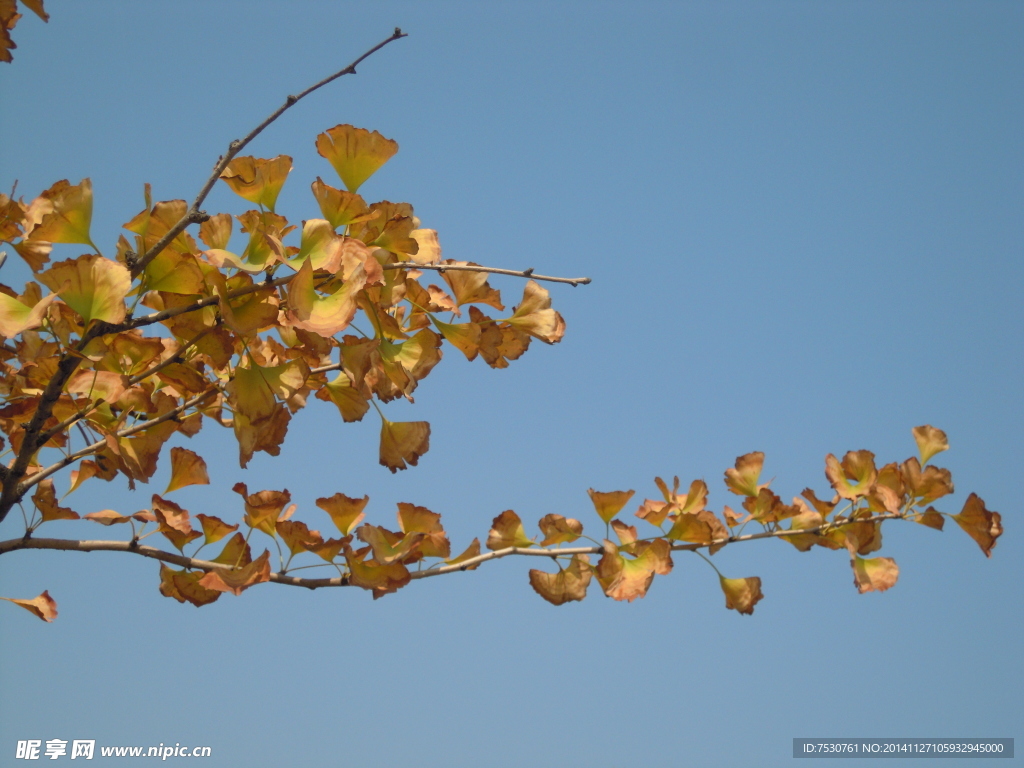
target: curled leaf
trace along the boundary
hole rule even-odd
[[[741,614],[752,615],[754,607],[763,597],[761,589],[761,579],[757,577],[750,577],[738,579],[730,579],[720,576],[720,583],[726,599],[726,608],[736,610]]]
[[[271,159],[256,158],[251,156],[233,158],[220,177],[237,194],[248,201],[266,208],[273,212],[280,191],[292,168],[292,157],[282,155]]]
[[[446,565],[457,565],[476,557],[481,554],[481,547],[479,539],[475,538],[470,544],[462,553],[456,557],[446,561]],[[479,567],[479,564],[464,566],[464,570],[474,570]]]
[[[268,581],[270,577],[269,556],[269,551],[265,550],[259,558],[240,568],[211,570],[198,580],[198,584],[209,590],[220,592],[230,592],[236,596],[246,589],[255,584]]]
[[[581,601],[585,598],[587,588],[593,576],[587,555],[574,555],[571,560],[569,566],[553,574],[534,569],[530,569],[529,576],[530,584],[537,593],[546,600],[554,605],[560,605],[572,601]]]
[[[871,591],[884,591],[895,585],[899,574],[899,569],[894,559],[883,557],[865,559],[855,555],[851,560],[854,573],[854,583],[860,593]]]
[[[533,280],[529,280],[525,286],[523,299],[511,317],[507,319],[508,324],[521,331],[550,344],[559,342],[565,334],[565,322],[559,313],[550,308],[551,302],[549,292]]]
[[[57,607],[56,603],[46,590],[34,599],[17,599],[4,597],[0,597],[0,600],[4,600],[20,606],[31,612],[39,618],[47,622],[52,622],[58,615]]]
[[[725,481],[729,490],[738,495],[745,495],[751,497],[756,497],[761,489],[769,484],[758,485],[758,480],[763,466],[764,452],[752,452],[736,458],[735,467],[725,471]]]
[[[921,465],[926,465],[933,456],[949,448],[948,440],[945,432],[930,425],[925,425],[913,428],[912,432],[919,449]]]
[[[959,526],[973,539],[977,542],[986,556],[991,558],[991,552],[1003,530],[1000,513],[987,510],[984,501],[973,492],[966,501],[960,514],[952,516]]]
[[[580,521],[555,514],[549,514],[539,520],[539,526],[544,536],[541,546],[563,543],[571,543],[580,537],[583,532],[583,526]]]
[[[656,574],[668,574],[673,566],[669,541],[660,538],[650,542],[636,545],[637,557],[629,558],[622,556],[618,547],[608,540],[604,540],[604,553],[596,568],[596,575],[607,596],[619,601],[630,601],[645,596]]]
[[[854,500],[866,495],[877,478],[877,472],[874,461],[874,455],[870,450],[849,451],[840,463],[834,455],[830,454],[826,457],[826,475],[838,495],[846,499]]]

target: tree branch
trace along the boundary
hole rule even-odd
[[[241,140],[236,140],[231,142],[226,153],[219,158],[206,182],[193,202],[187,213],[151,248],[139,257],[131,269],[133,278],[141,274],[149,263],[190,224],[203,222],[209,217],[199,208],[231,160],[267,127],[297,102],[312,92],[342,76],[356,73],[356,66],[371,55],[388,44],[407,35],[396,27],[392,35],[367,51],[343,69],[313,85],[296,95],[289,95],[284,104],[269,116]]]
[[[0,554],[23,549],[44,549],[81,552],[106,551],[130,553],[191,569],[206,571],[232,569],[229,565],[189,557],[130,541],[75,540],[27,537],[0,541]],[[526,556],[554,558],[582,554],[602,554],[604,550],[599,546],[582,547],[536,548],[510,547],[479,555],[459,563],[409,573],[412,580],[464,571],[486,562],[512,556]],[[905,518],[902,513],[884,513],[867,518],[847,519],[807,529],[768,531],[740,536],[732,536],[705,544],[691,543],[676,543],[671,546],[672,551],[696,551],[701,549],[769,538],[781,538],[794,535],[821,534],[854,523],[879,523],[886,520]],[[270,582],[312,589],[327,587],[352,586],[347,576],[328,578],[306,578],[291,576],[286,573],[272,572],[269,578]]]
[[[400,262],[382,265],[382,269],[416,269],[435,270],[442,274],[447,271],[463,271],[482,272],[527,278],[536,280],[563,283],[567,283],[573,286],[589,284],[592,279],[588,277],[570,278],[547,276],[534,274],[533,267],[521,271],[472,265],[425,265],[408,262]]]
[[[30,488],[65,467],[102,449],[106,444],[106,440],[102,439],[63,458],[56,463],[30,476],[25,482],[18,484],[16,492],[17,498],[21,498]],[[166,413],[154,418],[114,433],[117,438],[129,437],[140,432],[177,417],[186,410],[210,396],[216,389],[210,388],[177,406]]]

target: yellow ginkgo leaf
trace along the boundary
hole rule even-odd
[[[124,300],[131,286],[131,275],[125,266],[96,254],[92,254],[55,263],[47,270],[39,275],[39,280],[56,293],[60,293],[62,300],[80,315],[87,324],[94,319],[118,324],[124,320],[126,309]]]
[[[257,158],[250,156],[234,158],[220,176],[236,194],[248,201],[266,208],[273,212],[278,195],[292,168],[292,157],[282,155],[271,159]]]
[[[58,181],[41,195],[33,204],[42,215],[38,223],[28,234],[29,240],[59,243],[75,243],[91,245],[90,230],[93,202],[91,180],[85,177],[78,185],[70,185],[67,180]]]
[[[316,146],[318,153],[330,162],[349,191],[354,192],[398,151],[398,143],[386,138],[376,130],[372,132],[343,123],[317,136]]]
[[[57,297],[56,293],[48,295],[45,299],[41,299],[32,306],[28,306],[17,299],[4,293],[0,292],[0,335],[12,338],[26,330],[39,327],[43,321],[47,308]]]

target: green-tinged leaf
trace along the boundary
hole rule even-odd
[[[42,299],[37,300],[31,305],[27,305],[15,298],[0,292],[0,335],[10,338],[14,338],[26,330],[37,328],[41,326],[47,310],[51,303],[57,298],[57,294],[53,293]]]
[[[377,131],[372,132],[346,124],[342,124],[328,130],[317,137],[316,146],[318,153],[330,162],[349,191],[354,193],[371,176],[398,151],[398,144],[394,141],[386,138]]]
[[[841,463],[834,455],[830,454],[826,457],[826,475],[838,495],[844,499],[854,500],[867,495],[878,476],[874,460],[874,455],[870,450],[849,451],[844,457]]]
[[[913,428],[912,432],[919,449],[921,465],[926,465],[933,456],[949,448],[948,440],[945,432],[930,425],[925,425]]]
[[[39,280],[53,291],[60,294],[60,298],[81,316],[86,324],[94,319],[116,324],[123,321],[126,313],[125,298],[131,286],[131,275],[126,267],[99,255],[93,254],[55,263],[47,270],[39,275]]]
[[[273,212],[278,195],[292,168],[292,158],[284,155],[269,159],[257,158],[250,156],[233,158],[220,177],[237,194],[251,203],[262,206]]]
[[[486,543],[486,547],[491,550],[499,550],[511,547],[528,548],[534,546],[534,542],[526,534],[521,519],[513,510],[506,510],[494,518]]]
[[[70,185],[67,180],[59,181],[42,193],[33,205],[39,204],[38,209],[42,214],[38,224],[26,235],[28,240],[58,243],[73,243],[91,245],[90,231],[93,202],[92,186],[90,178],[85,178],[77,185]]]
[[[735,467],[725,471],[725,482],[728,489],[738,495],[744,495],[750,497],[756,497],[761,489],[767,487],[769,484],[757,484],[763,467],[764,452],[752,452],[736,458]]]

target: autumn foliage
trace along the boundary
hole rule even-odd
[[[919,456],[879,467],[869,450],[826,457],[825,474],[832,491],[819,498],[811,488],[786,503],[762,479],[763,453],[746,453],[723,476],[735,506],[710,507],[707,483],[654,480],[658,493],[637,503],[633,491],[589,491],[595,516],[586,522],[549,513],[528,529],[512,509],[495,517],[485,538],[453,547],[437,513],[411,503],[400,503],[391,528],[366,520],[367,499],[337,493],[314,500],[320,512],[301,520],[288,490],[254,490],[239,482],[237,518],[189,512],[170,498],[177,489],[211,482],[200,452],[169,443],[218,427],[233,430],[242,468],[260,451],[278,456],[294,414],[307,406],[334,411],[343,423],[380,418],[379,462],[391,472],[408,469],[430,449],[429,423],[388,419],[385,404],[413,396],[447,351],[501,369],[521,357],[535,340],[554,345],[564,336],[565,323],[531,270],[512,309],[488,280],[489,267],[443,258],[438,233],[423,225],[408,202],[366,202],[358,189],[398,151],[398,143],[375,132],[341,123],[316,136],[315,149],[338,179],[336,187],[318,177],[310,183],[312,216],[294,225],[274,208],[292,167],[292,157],[239,156],[236,141],[195,203],[153,200],[146,184],[142,209],[128,218],[108,257],[92,242],[92,183],[59,181],[30,200],[0,194],[0,239],[29,265],[34,277],[21,290],[0,284],[3,464],[0,468],[0,522],[16,507],[30,508],[19,536],[0,543],[0,555],[20,549],[109,550],[159,559],[159,591],[168,598],[201,606],[267,581],[306,587],[355,586],[381,598],[421,578],[474,569],[486,561],[516,554],[553,560],[556,571],[529,570],[529,584],[554,605],[583,599],[594,582],[607,597],[627,602],[645,596],[656,577],[671,573],[678,552],[693,551],[708,561],[721,547],[772,537],[804,551],[817,546],[847,554],[858,591],[883,591],[895,585],[899,571],[893,559],[879,556],[883,522],[903,520],[940,530],[950,517],[989,555],[1002,531],[1000,517],[972,493],[958,515],[940,511],[932,505],[954,491],[950,473],[929,462],[948,447],[945,433],[928,425],[914,430]],[[130,488],[150,481],[161,461],[170,462],[171,483],[140,512],[106,510],[80,515],[65,498],[84,484],[124,478]],[[51,520],[77,520],[127,531],[122,539],[105,542],[39,538],[37,531]],[[759,577],[729,578],[717,573],[727,607],[749,615],[763,596]],[[250,207],[208,215],[198,207],[217,178]],[[35,600],[10,600],[50,622],[57,615],[53,599],[45,592]],[[292,576],[294,568],[320,563],[333,577]],[[55,260],[54,247],[86,246],[87,253]],[[67,469],[60,496],[54,479]]]

